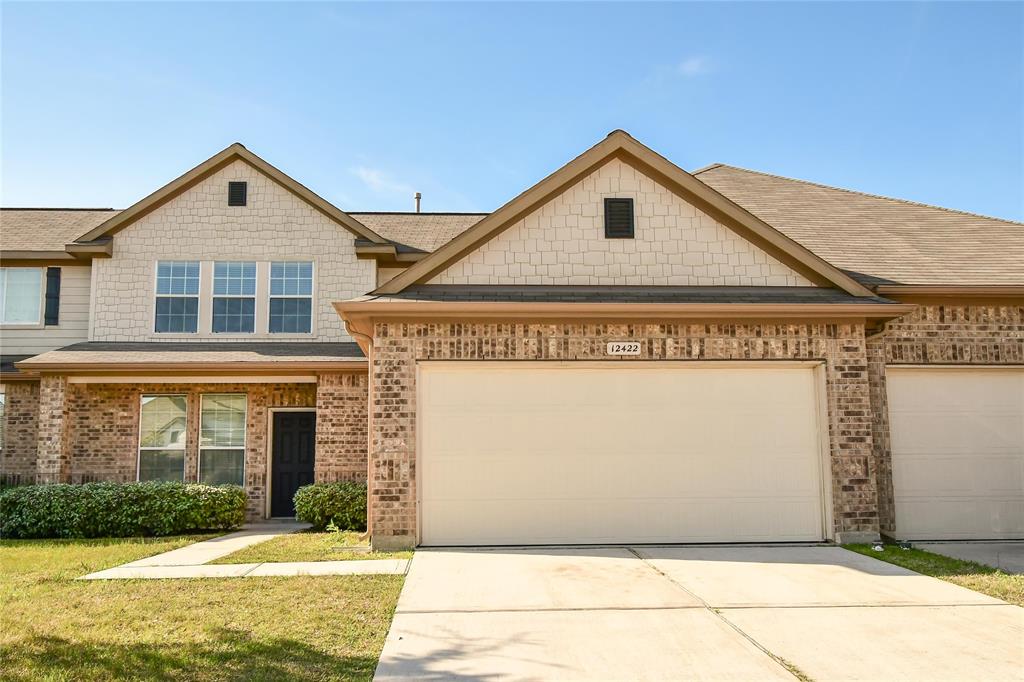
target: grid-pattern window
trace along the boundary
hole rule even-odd
[[[155,329],[156,333],[196,333],[198,325],[200,267],[199,261],[160,261],[157,266]]]
[[[212,485],[230,484],[244,485],[244,467],[247,397],[243,394],[204,394],[201,399],[201,421],[200,436],[199,479],[201,483]]]
[[[255,325],[256,262],[216,262],[214,266],[212,331],[224,333],[253,333]]]
[[[313,262],[272,262],[270,266],[270,301],[269,332],[274,333],[309,333],[311,329],[313,278]]]
[[[187,395],[144,395],[141,400],[138,475],[139,481],[183,481],[185,470],[185,451],[187,436]]]
[[[2,267],[0,271],[0,324],[39,324],[42,310],[43,272],[41,268],[20,268]]]

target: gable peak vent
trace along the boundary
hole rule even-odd
[[[228,206],[247,206],[247,182],[243,181],[230,181],[228,184]]]
[[[629,239],[634,238],[634,203],[632,198],[604,198],[604,212],[605,238],[624,238]]]

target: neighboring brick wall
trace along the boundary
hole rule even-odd
[[[432,279],[430,283],[445,284],[630,285],[686,285],[813,286],[810,281],[698,209],[667,188],[618,159],[613,159]],[[634,198],[635,239],[605,239],[603,198]]]
[[[367,478],[367,442],[368,375],[364,372],[323,374],[319,376],[316,396],[317,416],[316,439],[316,470],[316,482],[353,481],[365,482]]]
[[[871,383],[873,455],[879,475],[879,516],[881,532],[892,534],[895,530],[895,519],[890,426],[888,416],[885,367],[889,365],[1024,365],[1024,306],[1000,305],[923,305],[911,313],[886,324],[882,332],[868,338],[867,345]]]
[[[175,336],[153,334],[155,268],[156,260],[313,260],[315,264],[315,285],[314,316],[317,334],[312,339],[325,342],[351,340],[331,302],[360,296],[375,287],[375,261],[356,258],[353,235],[302,200],[239,159],[119,232],[114,239],[112,257],[93,261],[94,302],[91,341],[144,341]],[[248,181],[248,206],[227,207],[227,183],[232,180]],[[189,335],[209,341],[240,341],[236,335]],[[273,334],[262,339],[281,341],[285,335]]]
[[[137,473],[138,422],[142,394],[188,394],[188,426],[185,470],[187,482],[197,479],[200,396],[205,393],[246,393],[248,398],[245,467],[245,488],[249,497],[248,514],[249,519],[262,518],[265,512],[267,480],[267,463],[268,407],[314,407],[316,399],[316,384],[70,384],[69,389],[69,434],[71,465],[68,481],[78,483],[97,481],[135,481]]]
[[[846,533],[878,533],[876,476],[871,455],[871,411],[864,332],[860,324],[480,324],[460,323],[430,324],[380,323],[375,328],[372,362],[370,473],[371,520],[374,546],[408,546],[415,542],[416,526],[415,466],[416,462],[416,362],[422,360],[610,360],[604,349],[608,340],[642,340],[641,356],[617,359],[622,362],[649,360],[759,360],[780,359],[825,361],[835,531]]]
[[[3,391],[5,396],[4,419],[4,440],[0,454],[0,482],[15,484],[33,483],[36,479],[36,464],[38,444],[39,383],[35,381],[17,381],[4,384]]]

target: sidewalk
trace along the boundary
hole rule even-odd
[[[405,574],[410,560],[392,559],[378,560],[223,564],[208,564],[219,558],[278,536],[306,529],[310,525],[291,521],[275,521],[244,526],[242,530],[80,577],[79,580],[198,578],[262,577],[271,576],[398,574]]]
[[[184,566],[202,565],[255,544],[266,541],[278,536],[295,532],[309,528],[309,524],[292,521],[278,521],[254,524],[248,524],[238,531],[122,565],[126,567]]]

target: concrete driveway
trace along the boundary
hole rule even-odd
[[[648,680],[794,680],[793,668],[813,680],[1019,680],[1024,678],[1024,610],[960,587],[835,547],[597,547],[573,548],[421,550],[416,553],[377,670],[376,679]]]

